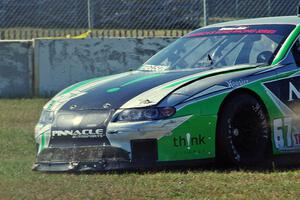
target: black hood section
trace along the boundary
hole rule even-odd
[[[188,70],[184,71],[180,71],[158,72],[136,71],[127,73],[124,73],[124,76],[117,78],[111,81],[107,81],[100,84],[96,87],[88,90],[85,95],[80,96],[76,98],[72,99],[63,106],[60,110],[71,110],[70,108],[77,110],[94,109],[103,109],[109,104],[110,109],[117,109],[125,103],[136,96],[148,90],[165,83],[190,75],[203,71],[205,70]]]

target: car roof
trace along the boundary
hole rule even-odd
[[[247,19],[231,21],[220,23],[215,24],[207,26],[208,27],[220,27],[224,26],[243,25],[251,25],[270,24],[291,24],[296,25],[300,24],[300,17],[294,16],[281,16],[279,17],[269,17],[259,18]]]

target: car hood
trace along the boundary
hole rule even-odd
[[[226,73],[234,71],[243,70],[255,67],[242,65],[240,66],[228,67],[217,69],[202,69],[188,70],[155,72],[151,71],[133,71],[110,76],[92,79],[80,82],[65,89],[59,93],[45,105],[44,109],[47,110],[56,112],[60,110],[73,110],[96,109],[105,109],[109,108],[113,109],[135,107],[140,107],[156,105],[156,104],[173,91],[190,82],[200,79],[218,74]]]

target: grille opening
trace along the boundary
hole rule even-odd
[[[132,140],[131,142],[132,156],[132,160],[133,162],[146,163],[152,163],[157,161],[158,157],[157,144],[157,140],[155,139],[145,139],[143,140]]]
[[[85,128],[98,127],[104,125],[109,118],[110,114],[109,110],[84,110],[82,111],[62,111],[57,114],[54,126],[58,128]]]

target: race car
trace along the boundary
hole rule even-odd
[[[165,166],[186,166],[215,162],[238,166],[254,166],[274,164],[300,162],[300,125],[299,121],[300,109],[300,18],[296,16],[241,20],[212,25],[195,30],[179,39],[152,57],[137,70],[80,82],[61,91],[44,106],[40,119],[35,129],[35,139],[37,146],[36,161],[33,166],[34,171],[76,171],[95,170],[100,171],[124,169],[144,169]]]

